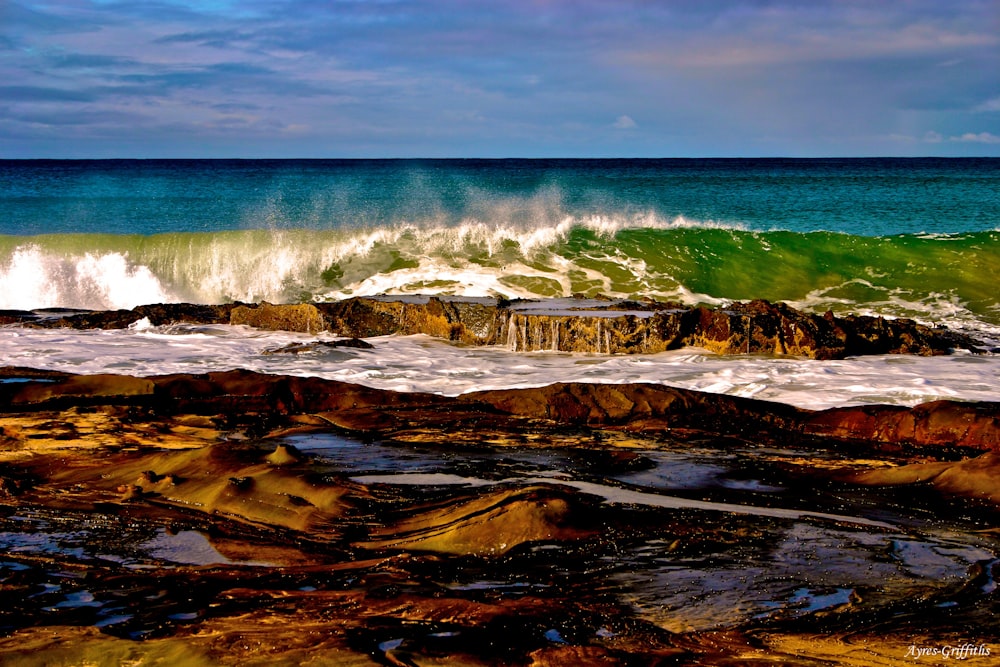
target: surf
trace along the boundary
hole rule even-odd
[[[694,222],[686,218],[665,219],[651,215],[566,217],[554,224],[509,225],[471,220],[456,225],[396,224],[354,229],[261,229],[212,232],[177,232],[151,235],[73,234],[0,237],[0,308],[66,307],[100,309],[128,308],[147,303],[186,301],[195,303],[324,301],[375,294],[429,294],[515,298],[548,298],[575,295],[642,298],[710,305],[755,298],[787,302],[800,309],[914,317],[936,324],[965,320],[1000,325],[1000,307],[993,277],[1000,273],[1000,230],[951,234],[906,234],[872,237],[833,232],[755,231],[733,225]]]

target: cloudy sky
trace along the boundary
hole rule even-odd
[[[1000,155],[1000,0],[500,0],[50,0],[0,0],[0,157],[335,157]]]

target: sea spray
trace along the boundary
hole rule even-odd
[[[130,308],[140,304],[178,301],[178,296],[167,290],[148,267],[131,263],[126,255],[116,252],[61,255],[46,252],[36,245],[18,246],[10,255],[7,262],[0,265],[0,308],[28,309],[40,307],[64,307],[102,309]]]
[[[125,307],[155,300],[200,302],[334,300],[364,294],[439,294],[533,298],[577,294],[669,300],[714,305],[757,298],[789,302],[803,309],[916,317],[923,321],[970,328],[1000,326],[1000,307],[993,279],[1000,271],[1000,159],[897,159],[775,160],[286,160],[0,161],[0,307]]]
[[[488,229],[477,223],[461,228],[401,228],[355,231],[266,230],[126,236],[85,234],[0,237],[0,308],[54,307],[119,308],[160,301],[225,302],[335,300],[357,295],[414,293],[517,298],[561,297],[576,294],[669,300],[690,304],[765,298],[816,312],[828,310],[914,317],[930,322],[1000,324],[1000,302],[992,277],[1000,273],[1000,231],[930,236],[860,237],[836,233],[757,232],[711,228],[627,228],[605,235],[582,223],[553,230]]]

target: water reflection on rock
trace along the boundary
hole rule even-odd
[[[334,664],[752,664],[754,660],[804,664],[898,662],[909,645],[988,641],[995,614],[1000,555],[994,506],[927,482],[926,473],[992,468],[992,454],[949,462],[881,452],[877,459],[861,459],[842,443],[786,443],[762,433],[744,437],[693,430],[628,430],[546,422],[537,417],[516,423],[484,410],[475,424],[455,427],[464,404],[450,414],[429,398],[429,409],[382,405],[392,428],[348,428],[374,407],[352,404],[346,417],[333,411],[278,418],[270,413],[149,414],[143,406],[89,405],[25,410],[4,420],[5,451],[0,466],[0,658],[26,664],[73,659],[98,664],[300,664],[320,656]],[[538,409],[531,399],[505,394],[502,400]],[[204,378],[183,380],[203,392]],[[100,377],[77,384],[104,387]]]

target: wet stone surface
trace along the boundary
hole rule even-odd
[[[195,415],[152,405],[52,405],[62,390],[108,392],[109,377],[29,387],[49,402],[4,415],[0,486],[0,661],[16,664],[371,664],[858,664],[895,664],[909,647],[989,643],[995,625],[1000,554],[997,505],[988,497],[952,493],[923,474],[960,464],[969,477],[992,474],[993,453],[963,458],[960,450],[873,452],[843,441],[787,441],[764,432],[739,437],[693,429],[634,430],[513,417],[431,397],[419,408],[370,389],[335,397],[315,391],[327,411],[287,414],[289,399],[278,384],[265,396],[279,406],[272,413],[243,411],[234,389]],[[183,377],[156,385],[188,396],[185,408],[209,399],[205,377]],[[114,380],[114,384],[143,396],[152,382]],[[238,375],[229,386],[257,387],[257,376]],[[503,393],[510,406],[525,397]]]
[[[892,631],[911,632],[915,615],[934,613],[955,628],[993,612],[1000,545],[989,531],[991,517],[956,505],[942,517],[935,500],[834,484],[819,488],[801,466],[802,451],[720,447],[638,449],[612,461],[605,450],[436,446],[361,440],[333,433],[307,433],[256,443],[261,458],[281,444],[299,453],[314,478],[355,484],[356,498],[340,543],[303,542],[282,531],[260,530],[149,500],[150,507],[127,506],[119,513],[37,507],[6,508],[0,521],[1,628],[12,637],[35,626],[93,627],[105,635],[133,641],[188,637],[199,628],[224,626],[247,614],[303,614],[311,610],[336,619],[332,605],[362,600],[373,616],[359,619],[344,632],[340,649],[394,664],[406,656],[470,656],[476,660],[521,662],[536,651],[579,645],[623,660],[656,655],[701,663],[712,659],[678,646],[677,637],[737,630],[751,638],[760,632],[859,631],[872,621]],[[489,503],[470,513],[464,507],[499,491],[514,494],[488,524],[519,535],[499,517],[537,496],[541,505],[564,503],[567,509],[543,526],[555,537],[536,536],[492,553],[477,553],[476,514],[495,510]],[[419,548],[435,542],[424,534],[465,530],[468,550]],[[395,525],[399,547],[375,540],[377,529]],[[519,520],[538,521],[534,513],[525,511]]]

